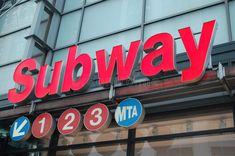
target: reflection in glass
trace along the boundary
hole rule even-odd
[[[220,111],[222,112],[216,112],[213,114],[203,113],[205,114],[192,115],[188,115],[178,116],[180,117],[175,116],[174,119],[165,118],[161,119],[150,120],[150,121],[146,120],[144,124],[140,125],[140,126],[136,131],[136,136],[139,137],[149,136],[162,135],[169,134],[182,133],[194,131],[198,131],[214,129],[228,128],[233,127],[233,116],[231,110],[230,112],[224,111]]]
[[[195,137],[178,139],[165,141],[153,142],[149,142],[145,141],[144,143],[140,143],[136,144],[136,148],[135,153],[136,156],[234,156],[235,150],[235,135],[233,134],[225,134],[223,135],[203,136],[199,137]]]
[[[114,127],[116,128],[109,128],[101,132],[97,132],[83,131],[79,132],[74,135],[65,136],[61,135],[60,135],[58,144],[59,146],[63,145],[80,144],[93,142],[97,142],[113,140],[122,139],[126,139],[128,136],[128,130],[124,128],[118,127]]]
[[[118,144],[120,145],[113,145],[101,147],[96,147],[94,146],[90,148],[82,149],[67,150],[63,151],[59,151],[55,154],[58,156],[90,156],[125,156],[126,154],[126,145],[122,145]],[[119,149],[121,150],[118,150]]]

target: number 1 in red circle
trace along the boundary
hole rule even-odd
[[[52,116],[51,114],[47,113],[42,113],[44,114],[40,114],[34,121],[32,127],[32,133],[35,138],[46,138],[50,137],[53,133],[55,129],[56,126],[55,121]]]

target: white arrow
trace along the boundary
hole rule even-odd
[[[25,135],[25,132],[20,132],[25,125],[27,124],[27,120],[25,119],[19,127],[16,126],[18,126],[18,122],[17,121],[14,125],[13,133],[13,137],[17,137],[20,136]]]

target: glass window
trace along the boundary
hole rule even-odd
[[[144,123],[140,125],[141,126],[136,129],[136,137],[152,136],[161,135],[172,134],[189,132],[194,131],[210,130],[215,129],[230,128],[234,126],[233,121],[233,115],[232,110],[230,111],[224,110],[223,110],[211,113],[201,113],[197,112],[197,114],[193,114],[192,112],[189,112],[187,116],[187,114],[177,115],[168,115],[168,117],[167,118],[161,117],[149,120],[145,119]]]
[[[96,57],[96,51],[103,49],[105,49],[108,54],[111,54],[113,47],[120,44],[124,46],[125,50],[128,50],[131,42],[134,41],[139,40],[140,38],[140,29],[134,29],[129,31],[128,31],[117,34],[103,38],[99,39],[89,42],[79,45],[80,51],[82,53],[88,53],[94,60]],[[95,72],[99,72],[97,70],[97,63],[95,60]]]
[[[18,64],[18,63],[14,64],[13,64],[6,66],[0,68],[0,82],[4,82],[5,83],[0,83],[0,95],[2,95],[7,94],[9,89],[13,88],[15,85],[14,81],[13,80],[13,73],[15,69]],[[5,74],[2,74],[3,73]]]
[[[79,45],[79,47],[81,51],[81,53],[87,53],[93,58],[97,57],[96,56],[96,51],[103,49],[105,49],[109,55],[112,51],[112,49],[114,46],[122,44],[125,48],[127,51],[129,48],[129,46],[132,41],[135,41],[140,39],[140,29],[131,29],[133,30],[123,32],[118,34],[116,34],[103,38],[99,39]]]
[[[99,1],[103,1],[101,0],[86,0],[86,4],[89,4],[94,3]]]
[[[59,151],[55,154],[58,156],[69,156],[67,155],[76,156],[108,156],[126,156],[127,146],[128,145],[123,145],[120,144],[116,145],[111,145],[107,146],[97,147],[94,146],[90,148],[78,149],[71,149],[64,151]]]
[[[52,62],[51,66],[54,66],[55,62],[62,60],[63,60],[65,64],[64,64],[65,66],[67,61],[68,51],[70,49],[66,48],[65,49],[59,50],[54,52],[53,55]]]
[[[141,143],[137,143],[135,146],[135,155],[138,156],[167,156],[183,156],[181,155],[190,156],[233,156],[235,152],[235,135],[233,134],[220,134],[218,135],[201,136],[197,137],[183,138],[171,140],[155,142],[150,142],[146,141]]]
[[[141,23],[141,20],[142,0],[109,0],[96,4],[98,5],[93,5],[85,9],[85,11],[82,28],[81,37],[81,41],[96,37],[102,35],[123,29],[132,26],[136,25]]]
[[[81,11],[77,11],[72,13],[64,15],[61,20],[61,22],[59,32],[57,40],[56,47],[60,47],[65,46],[67,45],[76,43],[78,38],[78,33],[80,25]]]
[[[214,20],[214,18],[217,22],[217,28],[215,34],[214,45],[223,43],[228,42],[228,34],[226,18],[225,9],[224,5],[220,5],[218,6],[212,7],[198,11],[194,12],[181,16],[158,22],[148,25],[145,28],[145,40],[149,38],[149,37],[158,33],[165,32],[172,34],[174,38],[179,37],[178,29],[179,29],[190,26],[193,32],[193,33],[197,33],[201,31],[203,23],[207,21]],[[182,47],[182,45],[177,45],[180,43],[178,42],[176,46]],[[182,52],[181,50],[176,52],[178,53]],[[185,51],[184,48],[183,51]],[[179,49],[181,48],[176,48]]]
[[[64,12],[65,12],[76,9],[80,7],[82,7],[82,6],[84,2],[84,0],[65,0]]]
[[[135,29],[117,34],[103,38],[99,39],[89,42],[82,44],[78,46],[78,52],[79,54],[84,53],[88,53],[94,60],[96,57],[96,51],[103,49],[105,49],[109,55],[112,51],[113,46],[119,45],[121,44],[124,46],[126,50],[128,50],[131,42],[140,39],[140,29]],[[53,56],[52,67],[56,61],[63,60],[66,62],[67,61],[68,49],[67,47],[66,49],[64,49],[54,52]],[[95,69],[97,73],[97,64],[95,68]],[[95,63],[96,65],[96,60]]]
[[[156,19],[163,18],[172,15],[189,10],[195,8],[205,5],[212,4],[210,3],[221,1],[219,0],[186,0],[188,1],[182,0],[177,0],[177,3],[175,3],[175,0],[166,0],[162,1],[156,0],[147,0],[146,5],[146,21],[150,21]]]
[[[3,15],[0,19],[0,35],[8,33],[19,29],[28,26],[30,26],[32,22],[34,16],[34,12],[36,7],[36,3],[34,1],[30,1],[28,2],[23,4],[15,7],[10,10],[10,11]]]
[[[1,65],[12,62],[16,61],[21,59],[24,53],[26,43],[26,39],[24,37],[28,35],[29,29],[24,29],[26,30],[19,31],[19,32],[8,35],[1,38],[0,39],[0,65]]]
[[[228,4],[230,4],[230,8],[229,6],[230,12],[231,24],[232,26],[231,25],[232,31],[232,39],[235,40],[235,17],[234,19],[235,13],[235,1],[232,1]]]
[[[114,140],[127,139],[128,137],[128,130],[125,128],[117,127],[109,128],[101,132],[97,132],[83,131],[77,133],[73,136],[62,136],[62,134],[59,138],[58,146],[64,145],[79,144],[95,142],[99,142],[106,141]],[[116,144],[117,145],[113,145],[101,147],[96,147],[94,146],[90,148],[78,149],[62,151],[57,152],[57,155],[61,156],[65,156],[69,154],[85,156],[89,155],[89,156],[93,155],[100,156],[98,155],[107,156],[125,156],[126,154],[126,145]]]
[[[66,136],[60,135],[58,143],[58,146],[66,145],[79,144],[94,142],[98,142],[105,141],[114,140],[127,139],[128,137],[128,130],[124,128],[120,127],[117,127],[113,128],[109,128],[101,132],[92,132],[84,130],[85,131],[78,132],[74,135],[70,136]]]

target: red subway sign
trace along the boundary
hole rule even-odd
[[[95,70],[94,61],[88,54],[81,54],[76,57],[77,46],[73,46],[69,48],[67,62],[62,61],[55,62],[53,72],[50,66],[46,64],[40,67],[35,59],[31,58],[22,61],[17,67],[14,72],[13,78],[16,84],[23,86],[21,90],[14,88],[10,89],[8,93],[8,98],[11,103],[21,103],[29,101],[35,98],[44,98],[48,96],[64,94],[73,91],[78,92],[82,92],[88,88]],[[117,74],[117,79],[122,82],[133,79],[134,70],[139,62],[142,51],[146,53],[140,62],[140,66],[142,74],[147,77],[153,77],[157,75],[162,71],[164,72],[169,71],[176,70],[175,51],[175,45],[173,36],[166,32],[154,35],[147,39],[145,43],[143,43],[139,40],[131,42],[129,48],[127,55],[125,55],[124,47],[121,45],[114,46],[109,57],[105,50],[98,50],[96,53],[96,58],[98,70],[99,85],[107,85],[111,83],[115,75]],[[190,27],[183,28],[178,30],[190,62],[189,68],[182,70],[182,82],[189,83],[195,82],[201,79],[208,64],[208,60],[211,50],[216,21],[215,20],[203,23],[199,42],[197,44]],[[154,64],[154,61],[161,56],[161,60],[160,64]],[[77,71],[82,68],[82,72],[80,76],[77,76]],[[38,73],[37,77],[34,73]]]

